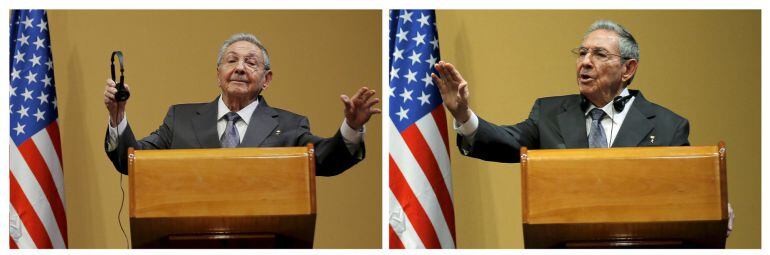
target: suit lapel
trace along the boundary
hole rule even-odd
[[[641,92],[638,92],[631,106],[627,115],[624,120],[621,128],[619,131],[615,141],[613,142],[612,147],[637,147],[653,129],[654,125],[650,119],[656,115],[649,109],[649,102],[642,96]]]
[[[560,133],[564,140],[566,148],[588,148],[587,134],[584,114],[581,109],[579,104],[580,96],[575,96],[565,101],[565,102],[562,106],[563,111],[557,117]]]
[[[212,102],[201,106],[197,111],[197,116],[194,117],[192,121],[195,135],[202,148],[219,148],[221,145],[217,133],[217,103],[218,97]]]
[[[267,104],[263,97],[259,96],[259,104],[253,113],[244,137],[241,143],[238,147],[257,147],[269,136],[278,125],[278,121],[274,118],[278,116],[278,112]]]

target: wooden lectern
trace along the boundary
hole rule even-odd
[[[721,141],[718,146],[688,147],[657,147],[597,149],[521,150],[523,228],[525,248],[725,248],[727,223],[726,150]]]
[[[313,148],[311,144],[305,147],[214,149],[154,150],[129,150],[130,219],[132,247],[137,248],[312,248],[316,215],[315,192],[315,163]]]

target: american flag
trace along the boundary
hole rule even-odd
[[[63,183],[61,140],[57,121],[58,117],[52,58],[46,12],[42,10],[13,10],[10,26],[10,107],[10,205],[10,248],[67,248],[67,229]]]
[[[455,248],[455,227],[451,181],[446,115],[439,92],[431,77],[431,73],[435,72],[434,65],[440,57],[437,32],[435,24],[435,10],[391,10],[390,15],[390,42],[389,46],[390,62],[390,81],[388,94],[390,146],[389,153],[389,186],[390,190],[389,209],[389,247],[393,249],[406,248]]]

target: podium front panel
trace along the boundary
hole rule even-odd
[[[522,211],[525,248],[724,248],[727,224],[726,153],[724,146],[721,142],[719,146],[689,147],[664,147],[548,150],[521,150],[522,175]]]
[[[549,223],[591,223],[717,220],[726,218],[726,211],[722,210],[727,198],[721,193],[724,180],[720,164],[720,155],[717,146],[700,147],[664,147],[554,150],[531,150],[526,153],[526,170],[523,166],[524,221],[532,224]]]
[[[137,248],[312,248],[316,217],[315,194],[315,163],[313,145],[307,147],[214,149],[162,150],[129,150],[130,213],[132,247]]]
[[[132,160],[131,175],[131,216],[139,218],[177,217],[287,215],[299,215],[315,213],[314,202],[314,172],[310,165],[308,148],[301,147],[283,148],[196,149],[184,150],[135,150]]]

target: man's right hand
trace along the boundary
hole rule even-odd
[[[468,121],[471,115],[468,104],[469,96],[468,83],[464,80],[459,72],[452,64],[440,60],[435,66],[436,69],[439,75],[431,74],[433,79],[436,83],[440,91],[443,102],[446,107],[457,121],[462,124]]]
[[[119,123],[123,120],[125,113],[125,106],[127,101],[120,102],[116,102],[115,95],[117,92],[116,84],[112,79],[107,79],[104,94],[104,102],[107,109],[110,115],[110,123],[112,127],[117,127]],[[128,84],[124,84],[126,91],[130,91]]]

